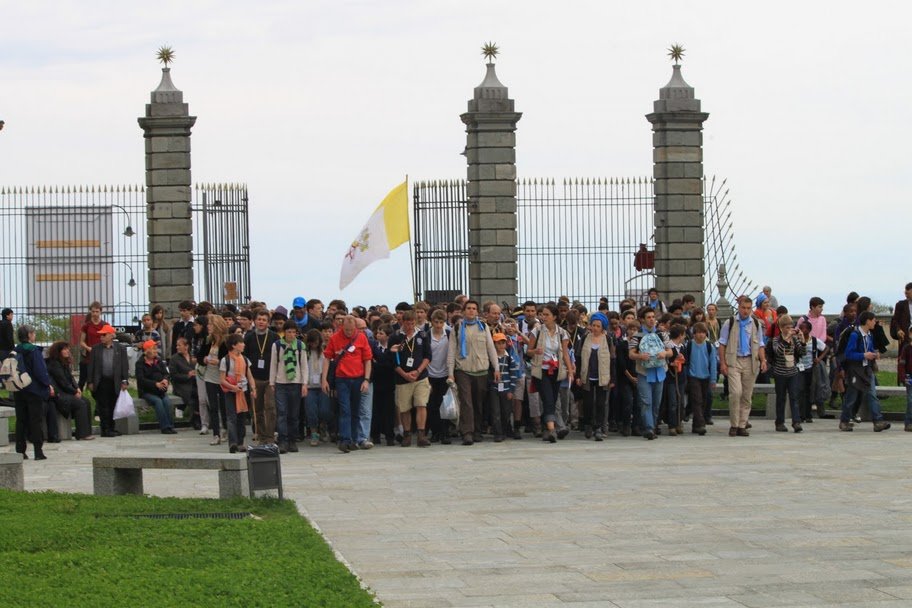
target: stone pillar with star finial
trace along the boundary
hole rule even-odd
[[[703,307],[705,282],[704,247],[703,159],[702,136],[703,124],[710,114],[701,111],[701,101],[695,97],[694,89],[682,78],[680,62],[685,50],[675,43],[669,50],[669,56],[675,61],[671,78],[660,90],[652,112],[646,116],[653,131],[655,251],[656,286],[665,302],[670,302],[689,293],[695,297],[697,306]]]
[[[473,98],[468,101],[468,111],[460,116],[466,127],[467,192],[469,221],[469,295],[480,302],[493,299],[499,305],[506,302],[509,307],[515,306],[518,292],[517,245],[517,225],[515,135],[516,125],[523,114],[514,111],[514,100],[509,98],[507,88],[497,78],[494,62],[499,50],[493,43],[487,43],[481,51],[487,61],[485,78],[474,90]]]
[[[174,54],[170,47],[162,47],[157,54],[163,64],[161,82],[151,94],[151,103],[146,105],[145,116],[137,119],[144,132],[145,142],[147,224],[148,241],[147,245],[149,298],[150,304],[162,304],[166,317],[177,317],[179,301],[194,299],[192,218],[191,209],[191,163],[190,134],[197,117],[189,115],[188,104],[183,102],[183,93],[175,87],[171,79],[169,64],[173,61]]]

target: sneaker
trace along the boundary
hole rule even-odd
[[[803,429],[800,423],[794,423],[792,426],[794,433],[800,433],[804,430]]]
[[[344,453],[349,453],[351,450],[351,446],[349,443],[345,442],[339,442],[338,447],[339,451],[343,452]]]
[[[468,433],[467,433],[463,436],[462,445],[465,446],[472,446],[474,443],[472,436],[472,434]]]
[[[199,433],[201,435],[205,435],[209,433],[209,427],[206,425],[202,425],[200,430]]]
[[[402,436],[401,444],[400,442],[401,447],[410,447],[412,444],[412,437],[410,433],[404,433]]]
[[[514,432],[512,436],[512,439],[516,440],[520,440],[524,437],[522,437],[522,433],[517,429],[518,430],[514,430]]]
[[[358,448],[362,450],[368,450],[375,446],[374,445],[370,440],[365,440],[358,444]]]
[[[644,438],[648,440],[653,440],[657,437],[656,436],[655,432],[651,430],[647,430],[643,435]]]
[[[587,425],[585,428],[584,435],[585,438],[588,439],[592,438],[593,434],[593,432],[592,427]]]
[[[278,443],[279,453],[282,454],[286,454],[288,451],[288,447],[287,443],[283,442],[279,442],[281,443]]]
[[[668,431],[668,435],[671,437],[677,436],[677,431],[676,427],[669,427]]]
[[[752,424],[749,422],[747,422],[745,426],[745,429],[749,429],[752,428]]]
[[[730,427],[729,433],[728,433],[730,437],[734,437],[738,435],[737,434],[738,429],[735,427]]]
[[[740,436],[744,437],[748,437],[750,434],[747,428],[741,428],[737,429],[737,435]]]
[[[890,429],[892,425],[888,422],[881,420],[882,421],[877,421],[873,423],[873,429],[875,432],[879,432]]]
[[[684,429],[683,424],[678,424],[676,428],[676,431],[678,435],[683,435],[684,433]]]
[[[295,441],[290,441],[288,444],[288,452],[295,453],[299,451],[298,447]]]
[[[566,438],[569,433],[570,432],[568,428],[562,428],[564,429],[560,429],[557,433],[557,438],[562,440]]]
[[[860,416],[856,415],[853,419],[853,422],[857,423],[861,423],[862,422],[862,418]]]
[[[182,418],[184,417],[184,413],[183,409],[175,409],[175,417],[178,418]]]
[[[854,428],[853,423],[840,421],[839,426],[839,430],[845,432],[849,432],[853,431]]]
[[[310,444],[311,447],[315,447],[319,446],[320,440],[320,438],[319,433],[315,432],[311,433]]]
[[[702,436],[706,435],[707,430],[706,430],[705,426],[701,427],[695,427],[691,430],[693,434],[699,434],[697,435]]]
[[[603,441],[604,437],[603,433],[600,431],[596,431],[594,436],[594,440],[598,442],[599,442]]]
[[[627,424],[623,424],[620,428],[620,432],[621,436],[625,437],[629,437],[631,434],[631,425]]]
[[[237,453],[238,450],[238,446],[236,445],[230,445],[229,449],[229,453],[233,453],[231,454]]]
[[[218,436],[214,436],[214,438],[210,441],[210,445],[215,446],[220,445],[222,439]]]
[[[784,423],[776,423],[775,428],[776,432],[788,432],[788,429]]]
[[[504,437],[501,435],[495,435],[493,441],[496,443],[500,443],[504,441]]]

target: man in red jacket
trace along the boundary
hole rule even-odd
[[[357,329],[355,317],[347,314],[343,319],[341,328],[332,335],[324,351],[325,358],[322,371],[321,386],[325,393],[329,394],[329,370],[331,361],[335,364],[334,374],[336,395],[339,405],[339,450],[345,453],[351,452],[353,440],[357,438],[360,425],[360,407],[361,393],[367,393],[370,387],[369,382],[373,354],[365,334]]]

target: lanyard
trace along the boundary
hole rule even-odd
[[[264,340],[261,346],[258,335],[254,332],[255,337],[259,351],[259,359],[262,360],[264,359],[264,353],[267,341],[268,341],[268,329],[264,336]]]

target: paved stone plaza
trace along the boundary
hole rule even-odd
[[[905,461],[912,448],[912,436],[898,428],[876,435],[866,423],[850,434],[838,432],[834,420],[816,422],[802,435],[775,433],[771,421],[756,421],[750,438],[729,438],[722,418],[708,436],[661,437],[654,442],[612,436],[601,444],[573,436],[553,447],[536,440],[410,449],[381,447],[345,455],[326,445],[282,458],[286,494],[318,526],[343,558],[387,606],[554,606],[627,608],[695,606],[763,608],[767,607],[874,606],[882,608],[912,607],[912,486]],[[208,439],[186,429],[173,437],[152,433],[46,446],[47,462],[25,462],[25,488],[92,493],[91,456],[135,449],[209,453],[227,450],[208,446]],[[217,497],[217,479],[211,471],[145,471],[145,492],[160,495]]]

